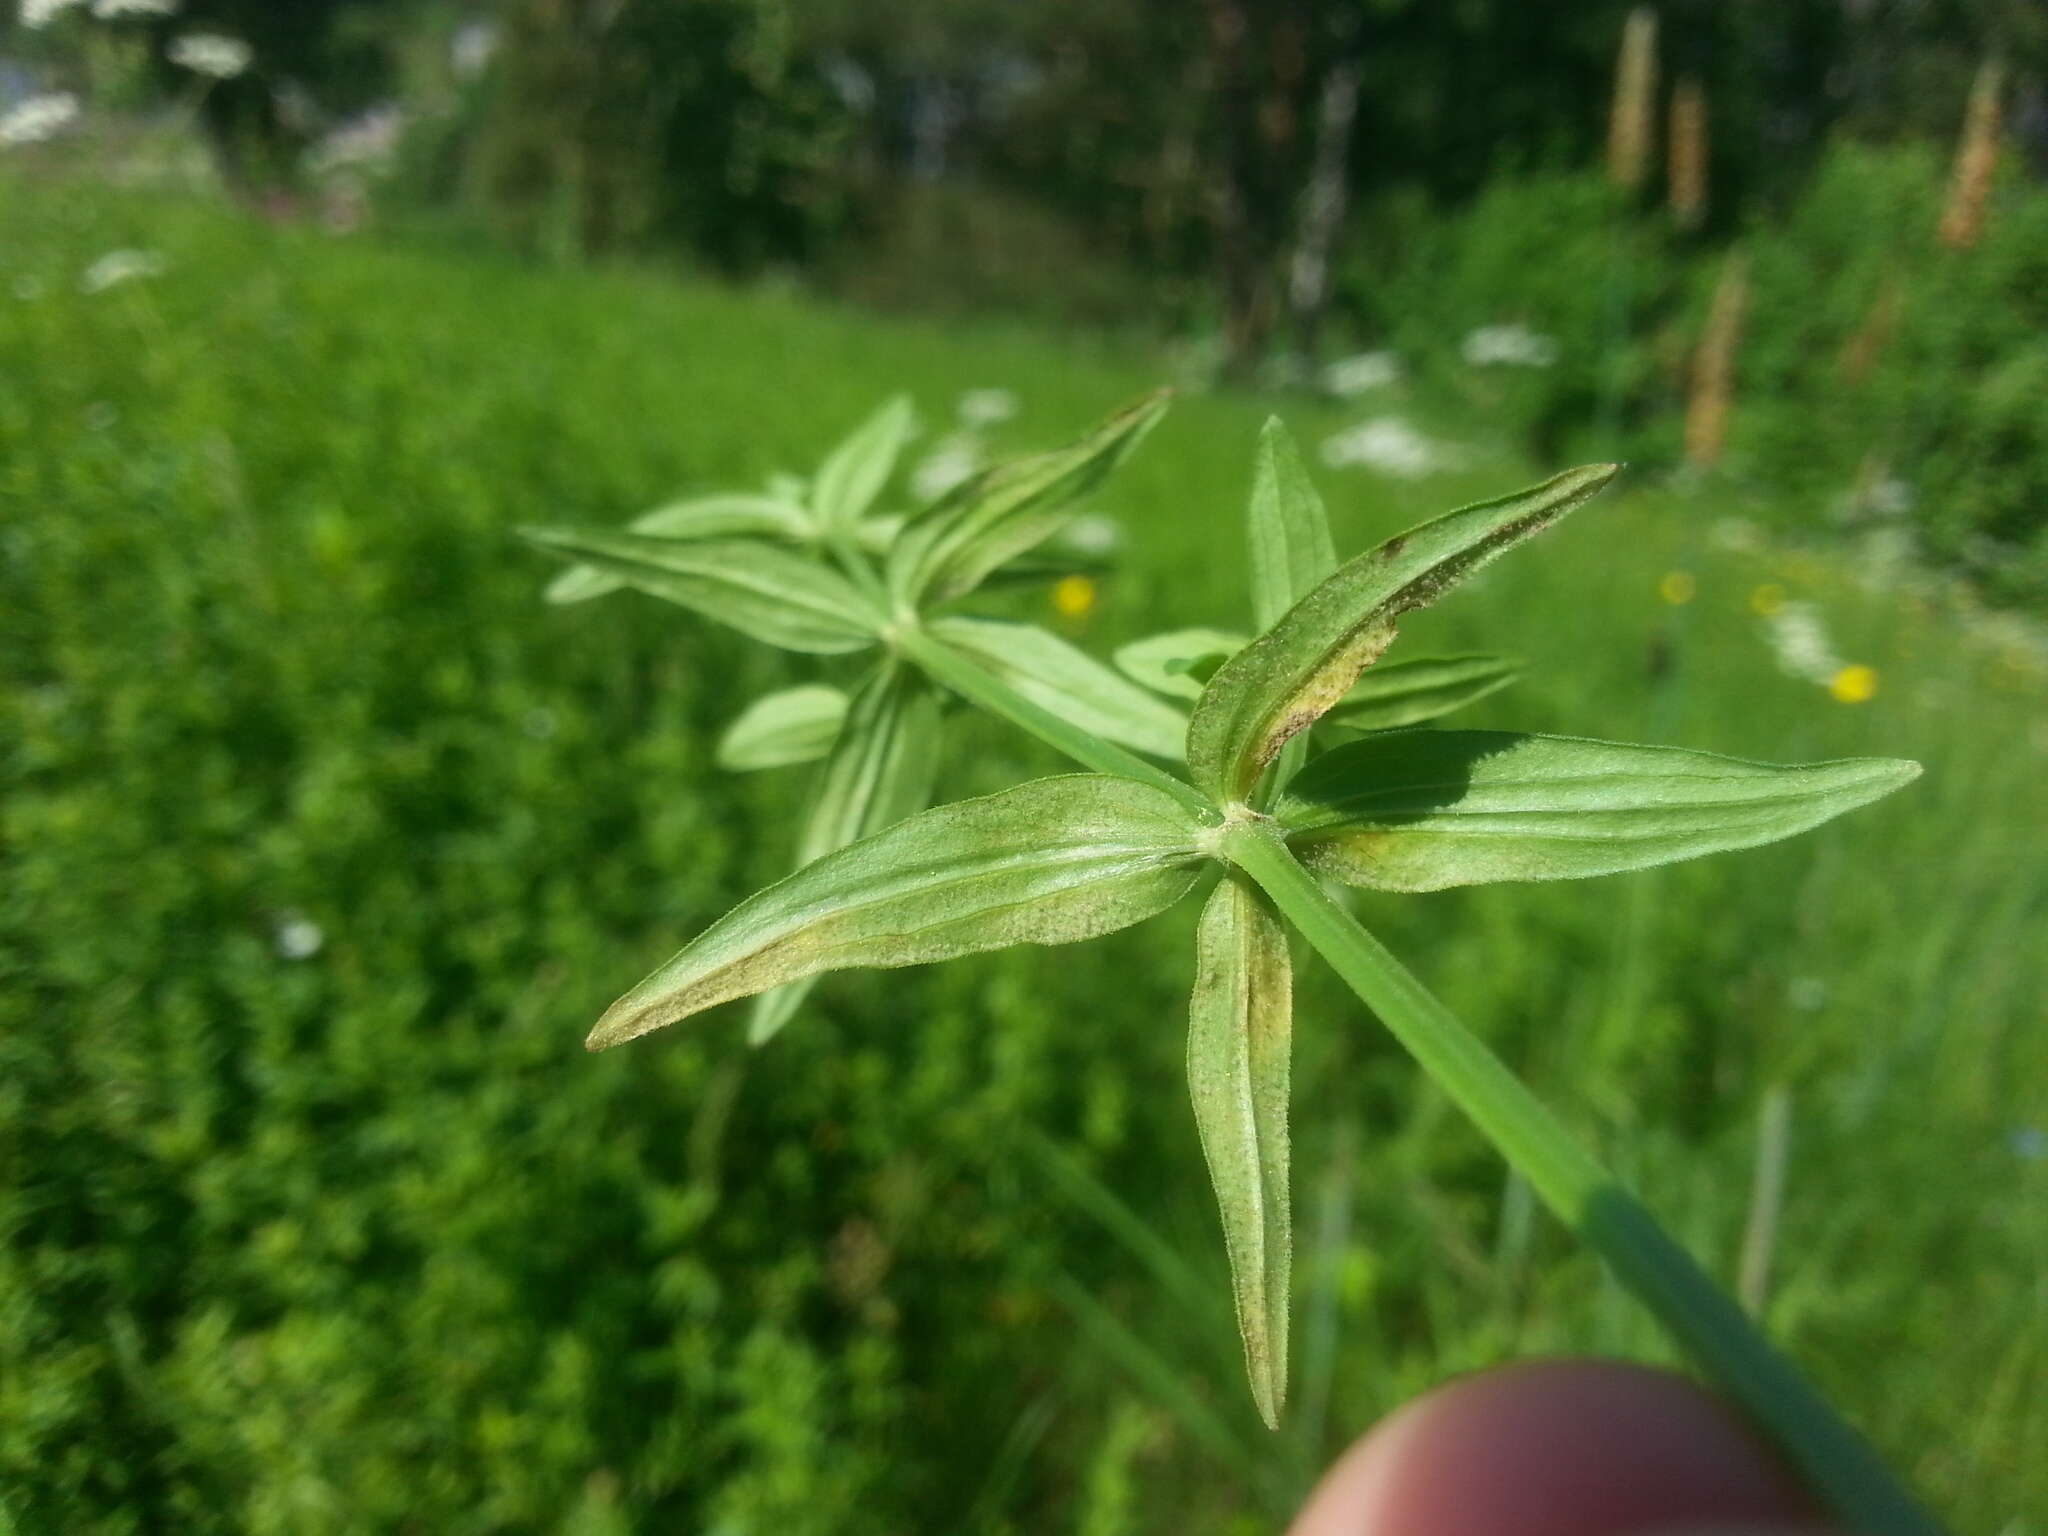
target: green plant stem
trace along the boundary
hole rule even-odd
[[[1877,1454],[1755,1327],[1745,1313],[1607,1170],[1577,1144],[1527,1088],[1303,868],[1270,823],[1238,822],[1225,830],[1221,851],[1265,890],[1283,913],[1529,1182],[1553,1212],[1596,1251],[1630,1290],[1773,1440],[1838,1518],[1866,1536],[1939,1536],[1940,1527],[1903,1489]]]
[[[1213,823],[1218,817],[1207,799],[1186,782],[1120,746],[1094,735],[1030,700],[972,660],[913,625],[905,625],[892,636],[896,650],[946,686],[1016,724],[1090,769],[1134,779],[1160,789]]]

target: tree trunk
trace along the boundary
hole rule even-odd
[[[1258,175],[1254,124],[1257,103],[1248,60],[1249,18],[1244,0],[1207,0],[1213,88],[1218,102],[1219,162],[1211,197],[1223,315],[1224,376],[1242,379],[1254,366],[1267,329],[1265,283],[1254,227],[1253,190]]]
[[[1364,64],[1353,44],[1327,70],[1320,95],[1314,159],[1301,201],[1298,238],[1290,265],[1288,299],[1297,348],[1305,359],[1313,363],[1319,333],[1331,293],[1331,265],[1342,231],[1348,204],[1351,145]]]

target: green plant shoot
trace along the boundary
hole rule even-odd
[[[1043,631],[937,612],[1054,533],[1078,497],[1096,488],[1164,409],[1153,396],[1069,448],[1000,466],[882,533],[862,521],[901,434],[889,407],[828,461],[809,498],[736,540],[729,523],[597,535],[542,530],[531,537],[596,571],[795,651],[881,653],[845,703],[807,689],[770,697],[737,721],[723,748],[736,765],[785,760],[832,740],[801,868],[722,917],[604,1012],[587,1044],[612,1047],[733,999],[782,995],[833,969],[914,965],[1015,945],[1076,943],[1145,921],[1206,886],[1190,1006],[1187,1073],[1202,1144],[1218,1199],[1252,1394],[1265,1422],[1276,1424],[1286,1396],[1290,1254],[1288,1102],[1292,1006],[1290,929],[1323,956],[1573,1228],[1780,1445],[1842,1520],[1875,1536],[1936,1530],[1881,1462],[1611,1176],[1573,1143],[1519,1082],[1321,887],[1324,879],[1393,892],[1618,873],[1771,842],[1868,803],[1913,780],[1917,764],[1876,758],[1792,766],[1570,737],[1416,727],[1511,681],[1517,665],[1490,655],[1380,662],[1403,618],[1591,500],[1619,471],[1609,463],[1570,470],[1526,491],[1448,512],[1339,565],[1320,501],[1283,427],[1271,421],[1261,439],[1248,517],[1253,635],[1185,630],[1124,648],[1121,677]],[[1010,718],[1091,769],[929,809],[932,684]],[[1179,739],[1180,716],[1161,696],[1193,700]],[[1132,753],[1185,762],[1186,778]]]

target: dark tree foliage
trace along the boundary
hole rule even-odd
[[[250,44],[257,66],[245,75],[210,85],[199,102],[199,114],[224,175],[235,188],[249,194],[289,181],[297,154],[325,122],[360,108],[394,88],[396,59],[395,34],[407,16],[402,0],[187,0],[174,17],[153,26],[159,39],[186,32],[218,32]],[[176,67],[161,60],[157,67],[167,87],[184,84]]]
[[[474,146],[475,185],[506,228],[523,240],[570,254],[652,245],[688,248],[730,269],[814,256],[817,241],[837,224],[843,194],[831,175],[842,111],[822,79],[815,56],[800,49],[785,7],[768,0],[709,0],[683,6],[660,0],[514,0],[503,8],[503,35]]]

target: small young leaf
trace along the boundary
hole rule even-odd
[[[680,541],[631,533],[529,527],[522,535],[543,548],[618,576],[637,589],[680,604],[761,640],[792,650],[822,654],[852,652],[874,643],[879,618],[850,582],[830,569],[773,545],[747,540]]]
[[[1057,636],[1035,625],[952,615],[932,621],[928,628],[933,637],[968,655],[1021,694],[1084,729],[1157,757],[1177,759],[1186,730],[1186,717]]]
[[[1627,871],[1770,842],[1801,832],[1903,786],[1920,773],[1917,763],[1884,759],[1846,759],[1803,765],[1771,765],[1681,749],[1501,732],[1417,730],[1368,737],[1319,756],[1288,785],[1276,809],[1291,847],[1312,870],[1347,883],[1397,891],[1423,891],[1476,883],[1574,878]]]
[[[717,495],[665,504],[632,520],[626,527],[629,532],[679,539],[754,537],[799,541],[812,536],[810,518],[800,505],[768,496]],[[552,604],[568,604],[599,596],[629,585],[622,578],[592,566],[578,564],[561,573],[546,589],[545,598]]]
[[[1157,693],[1194,700],[1199,698],[1206,681],[1221,664],[1248,643],[1247,635],[1200,627],[1155,635],[1120,647],[1112,656],[1117,666],[1132,680]]]
[[[889,584],[900,600],[917,609],[956,597],[974,588],[987,574],[1041,542],[1079,509],[1075,504],[1115,469],[1164,413],[1169,395],[1161,390],[1116,414],[1078,442],[1057,450],[1000,464],[968,480],[907,523],[889,557]]]
[[[1002,793],[927,810],[817,861],[743,902],[616,1003],[603,1016],[586,1042],[593,1049],[616,1045],[715,1005],[822,972],[842,968],[906,966],[1023,943],[1060,944],[1108,934],[1163,911],[1187,893],[1200,874],[1199,828],[1175,798],[1137,781],[1102,775],[1071,775],[1034,781]]]
[[[828,530],[848,530],[869,508],[884,487],[915,422],[909,397],[900,395],[890,399],[831,452],[819,468],[811,487],[811,506],[820,526]]]
[[[755,701],[732,722],[719,741],[715,759],[719,767],[732,772],[754,771],[814,761],[830,751],[847,712],[848,698],[841,690],[822,685],[806,685],[773,692]]]
[[[1310,480],[1293,439],[1278,417],[1269,417],[1261,431],[1247,521],[1253,624],[1260,633],[1270,629],[1300,599],[1329,577],[1338,564],[1322,500]]]
[[[856,691],[846,708],[845,721],[818,781],[797,853],[802,866],[929,806],[937,771],[940,734],[936,694],[916,672],[889,662],[869,676]],[[757,995],[749,1018],[748,1041],[758,1046],[773,1037],[795,1012],[816,979],[806,978]]]
[[[1268,1428],[1277,1428],[1287,1383],[1291,1248],[1288,1117],[1291,1038],[1291,968],[1285,929],[1250,882],[1234,875],[1221,880],[1204,908],[1197,933],[1196,976],[1191,1002],[1187,1068],[1198,1130],[1221,1213],[1247,1367],[1256,1405]]]
[[[1345,697],[1320,723],[1358,731],[1380,731],[1415,725],[1457,710],[1510,684],[1523,668],[1521,661],[1490,655],[1466,655],[1381,664],[1368,669]]]
[[[1545,529],[1596,493],[1619,471],[1616,465],[1594,465],[1566,472],[1528,491],[1457,510],[1391,539],[1348,563],[1297,603],[1279,622],[1226,663],[1209,682],[1191,717],[1186,753],[1197,783],[1223,801],[1242,801],[1291,736],[1313,724],[1337,703],[1392,640],[1399,616],[1434,601],[1441,593],[1515,544]]]

